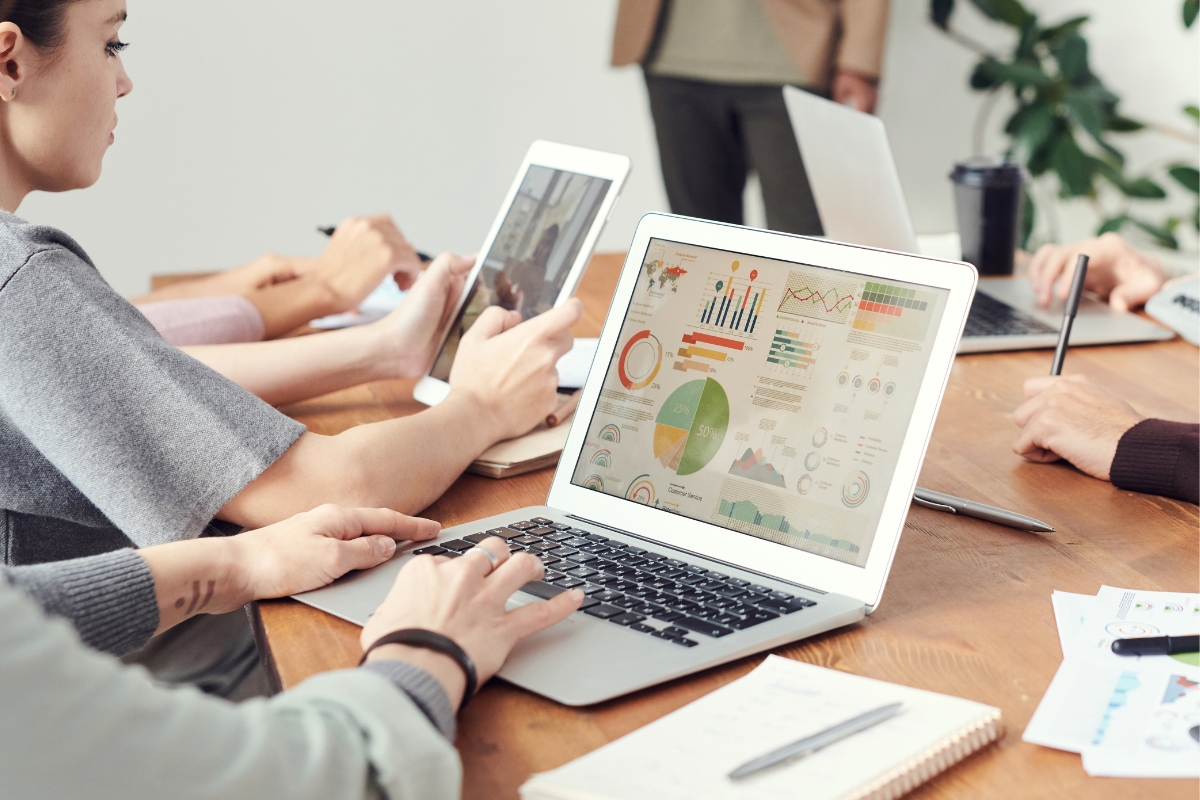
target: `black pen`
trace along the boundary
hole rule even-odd
[[[323,234],[331,237],[337,228],[334,226],[318,226],[317,230]],[[433,257],[421,251],[414,251],[418,258],[423,262],[428,263],[433,261]]]
[[[1166,636],[1127,638],[1114,640],[1110,646],[1113,653],[1120,656],[1163,655],[1170,655],[1200,652],[1200,635],[1187,635],[1183,636]]]
[[[1087,271],[1089,257],[1081,253],[1078,258],[1070,290],[1064,308],[1064,316],[1050,374],[1054,376],[1060,375],[1065,357],[1073,322],[1078,310]]]

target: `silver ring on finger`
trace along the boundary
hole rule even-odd
[[[499,565],[499,557],[486,548],[476,545],[472,550],[472,552],[476,551],[480,552],[486,556],[490,563],[490,568],[487,574],[491,574]]]

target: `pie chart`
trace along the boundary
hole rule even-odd
[[[720,448],[727,431],[730,411],[727,395],[721,385],[710,377],[685,383],[674,391],[663,404],[657,416],[653,445],[654,455],[664,467],[680,475],[692,474],[704,468],[712,459]]]

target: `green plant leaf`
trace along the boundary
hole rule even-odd
[[[1028,250],[1028,244],[1034,228],[1036,217],[1036,205],[1033,197],[1029,190],[1028,182],[1023,188],[1023,200],[1020,221],[1020,240],[1019,245],[1021,249]]]
[[[1184,113],[1191,117],[1197,124],[1200,124],[1200,108],[1193,104],[1183,106]]]
[[[1142,177],[1126,182],[1124,189],[1125,194],[1131,197],[1141,199],[1163,199],[1167,196],[1166,192],[1160,185],[1149,178]]]
[[[1176,218],[1168,219],[1164,225],[1158,226],[1130,217],[1129,221],[1152,237],[1160,247],[1175,250],[1179,250],[1179,243],[1174,235],[1174,231],[1180,220]]]
[[[1095,235],[1099,236],[1111,232],[1118,232],[1129,219],[1128,215],[1124,214],[1120,214],[1104,220],[1097,230]]]
[[[977,64],[971,78],[971,87],[978,89],[988,89],[1000,84],[1008,82],[1019,88],[1024,86],[1045,87],[1051,85],[1053,79],[1035,64],[1019,62],[1003,62],[990,58],[986,58]]]
[[[1104,135],[1104,125],[1100,107],[1089,93],[1070,90],[1065,94],[1065,101],[1072,119],[1091,135],[1098,142],[1102,142]]]
[[[1200,171],[1195,166],[1178,164],[1168,168],[1168,174],[1178,183],[1189,191],[1195,194],[1200,194]]]
[[[1112,132],[1132,132],[1144,129],[1146,125],[1139,121],[1118,115],[1114,115],[1108,117],[1105,121],[1105,129]]]
[[[955,0],[931,0],[930,9],[930,18],[933,24],[944,31],[949,29],[949,21],[955,7]]]
[[[983,14],[991,19],[1004,23],[1016,28],[1020,28],[1024,26],[1031,14],[1019,0],[970,0]]]
[[[1195,21],[1200,10],[1200,0],[1184,0],[1182,8],[1182,17],[1185,28],[1190,28]]]
[[[1039,41],[1051,42],[1052,47],[1067,37],[1076,34],[1081,26],[1091,18],[1086,15],[1081,15],[1067,20],[1064,22],[1052,27],[1042,29],[1039,34]]]
[[[1071,134],[1067,132],[1057,138],[1050,152],[1050,165],[1060,179],[1060,197],[1088,196],[1092,193],[1095,170],[1093,158],[1088,156],[1081,150]]]
[[[1052,51],[1058,63],[1061,75],[1071,86],[1082,86],[1091,76],[1087,65],[1088,57],[1088,46],[1086,41],[1076,33],[1062,39],[1062,45]]]
[[[1015,144],[1021,146],[1026,154],[1032,154],[1040,149],[1051,136],[1055,130],[1057,118],[1052,107],[1043,103],[1035,102],[1022,108],[1010,118],[1005,129],[1013,138]]]

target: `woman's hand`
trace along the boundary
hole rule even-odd
[[[445,635],[463,649],[474,662],[480,686],[497,672],[518,640],[562,621],[580,606],[583,596],[577,589],[565,592],[546,602],[536,601],[507,612],[506,600],[527,582],[541,579],[545,573],[541,560],[527,553],[517,553],[510,558],[507,544],[499,538],[489,538],[478,546],[491,552],[498,565],[493,569],[491,558],[473,550],[453,560],[442,557],[416,556],[401,570],[389,594],[365,626],[360,639],[364,651],[386,634],[413,627]],[[403,645],[384,645],[371,652],[368,660],[389,659],[405,660],[427,670],[444,685],[455,708],[461,704],[466,679],[457,664],[446,655]]]
[[[1041,246],[1030,261],[1029,275],[1040,305],[1046,308],[1054,297],[1063,300],[1068,296],[1078,256],[1084,253],[1090,257],[1084,288],[1096,293],[1118,311],[1126,311],[1139,307],[1162,288],[1165,278],[1164,270],[1158,262],[1141,253],[1117,234],[1112,232],[1066,247],[1049,244]]]
[[[351,570],[371,568],[392,558],[399,541],[423,541],[436,538],[441,526],[432,520],[407,516],[388,509],[373,508],[345,508],[334,505],[324,505],[270,526],[240,534],[229,541],[237,546],[246,584],[246,594],[254,600],[283,597],[325,586]]]
[[[387,214],[347,219],[337,226],[327,246],[310,275],[324,284],[330,291],[336,313],[355,309],[391,273],[401,289],[408,289],[420,274],[423,266],[414,249]]]
[[[373,324],[372,328],[378,335],[382,360],[394,368],[394,377],[409,378],[423,376],[432,362],[438,345],[461,296],[467,276],[475,262],[475,258],[443,253],[437,257],[408,293],[399,307],[385,318]]]
[[[1048,376],[1029,379],[1023,385],[1027,401],[1013,412],[1013,420],[1023,430],[1013,445],[1013,451],[1031,461],[1046,463],[1066,459],[1083,472],[1102,480],[1110,480],[1110,470],[1121,436],[1143,418],[1128,404],[1093,384],[1083,375],[1073,375],[1068,377]]]
[[[344,508],[328,504],[258,530],[223,538],[213,537],[171,543],[138,550],[153,576],[159,609],[159,633],[197,614],[230,612],[254,600],[274,598],[320,588],[353,569],[366,569],[387,561],[395,553],[396,541],[421,541],[435,538],[441,527],[434,521],[409,517],[387,509]]]
[[[559,400],[557,392],[558,382],[557,361],[571,349],[574,340],[568,329],[582,318],[583,306],[579,299],[574,299],[523,323],[519,312],[489,306],[462,338],[456,354],[449,381],[453,391],[470,394],[492,424],[495,442],[525,434],[557,410]]]

